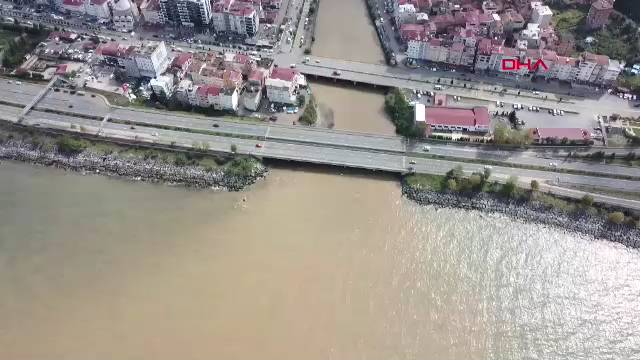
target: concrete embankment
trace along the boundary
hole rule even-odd
[[[441,192],[428,189],[419,189],[411,186],[403,181],[402,188],[403,194],[408,198],[422,205],[431,205],[444,208],[456,208],[468,210],[477,210],[492,213],[503,214],[521,221],[530,222],[553,226],[588,235],[600,239],[604,239],[620,243],[633,248],[640,248],[640,229],[626,225],[618,225],[610,223],[601,215],[593,215],[585,212],[567,213],[546,206],[535,201],[515,200],[509,200],[493,196],[486,193],[478,193],[469,196],[450,192]]]
[[[199,166],[186,165],[182,166],[167,163],[161,160],[137,158],[125,158],[116,154],[108,155],[102,155],[86,150],[75,156],[66,156],[56,152],[55,149],[46,150],[35,147],[30,143],[17,140],[9,140],[0,144],[0,159],[22,161],[34,164],[54,167],[84,173],[91,173],[117,177],[138,181],[173,184],[199,188],[221,188],[231,191],[239,191],[265,176],[268,169],[258,162],[249,174],[237,175],[225,168],[209,169]]]

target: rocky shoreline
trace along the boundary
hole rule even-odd
[[[422,205],[431,205],[442,208],[455,208],[469,210],[477,210],[492,213],[504,214],[512,218],[526,222],[531,222],[558,227],[597,238],[617,242],[632,248],[640,248],[640,229],[624,225],[617,225],[610,223],[601,216],[593,215],[585,212],[575,213],[565,213],[559,210],[547,207],[540,203],[521,200],[509,200],[496,197],[486,193],[473,194],[469,196],[450,192],[440,192],[427,189],[417,189],[403,181],[402,186],[403,195],[412,200]]]
[[[244,176],[232,174],[224,169],[214,169],[209,171],[200,166],[178,166],[158,160],[137,158],[138,157],[124,158],[116,154],[108,155],[102,155],[86,150],[75,156],[66,156],[56,152],[55,149],[45,150],[35,147],[31,143],[20,141],[10,140],[0,144],[0,159],[12,160],[53,167],[83,173],[90,173],[122,178],[135,181],[141,181],[153,183],[163,183],[198,188],[221,188],[228,191],[239,191],[252,184],[266,175],[267,169],[264,165],[259,164],[250,175]]]

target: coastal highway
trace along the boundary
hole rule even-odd
[[[100,129],[100,122],[93,120],[64,115],[45,113],[34,111],[24,117],[24,123],[28,125],[94,134],[116,140],[147,142],[167,146],[173,142],[177,145],[189,148],[206,144],[212,151],[229,152],[232,143],[236,145],[239,153],[248,154],[261,157],[311,163],[404,173],[409,162],[414,161],[415,172],[442,175],[457,165],[461,165],[467,173],[483,170],[483,165],[405,156],[401,154],[381,153],[371,151],[293,143],[266,141],[260,141],[261,148],[256,147],[256,140],[244,139],[159,129],[148,127],[138,126],[133,129],[126,125],[106,122]],[[523,186],[531,179],[547,180],[549,192],[571,197],[581,197],[583,192],[562,188],[561,185],[580,185],[631,191],[640,191],[640,182],[596,177],[554,173],[546,171],[528,170],[494,166],[492,170],[494,179],[504,181],[510,176],[518,176]],[[596,200],[640,210],[640,202],[594,194]],[[71,130],[71,124],[76,125],[75,129]]]
[[[130,108],[112,107],[105,103],[102,97],[80,96],[62,92],[50,91],[36,106],[35,110],[51,109],[89,116],[102,120],[105,115],[109,113],[109,121],[132,122],[141,125],[183,128],[203,132],[213,132],[233,137],[247,136],[275,141],[294,142],[361,149],[382,152],[392,152],[421,157],[445,157],[464,160],[505,162],[510,164],[562,169],[596,173],[607,175],[613,174],[640,177],[640,169],[626,166],[591,163],[568,158],[566,151],[555,149],[517,150],[508,150],[468,145],[455,145],[438,143],[418,142],[407,145],[403,138],[398,136],[388,136],[295,126],[279,125],[261,122],[241,122],[209,117],[186,115],[181,113]],[[1,100],[21,104],[28,104],[31,96],[36,96],[41,89],[42,85],[26,84],[18,85],[0,82],[0,88],[6,88]],[[430,152],[423,151],[424,146],[429,146]],[[596,151],[592,149],[583,152]]]

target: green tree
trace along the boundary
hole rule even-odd
[[[58,152],[68,156],[76,155],[85,150],[87,146],[86,142],[81,140],[72,138],[68,136],[63,136],[56,141],[57,148]]]
[[[457,165],[457,166],[450,170],[446,173],[446,177],[451,179],[455,179],[457,181],[455,182],[460,182],[464,176],[464,172],[462,167],[461,165]]]
[[[513,110],[509,113],[508,118],[510,122],[511,123],[515,125],[518,119],[517,115],[515,110]]]
[[[618,225],[623,223],[625,219],[625,215],[621,212],[613,212],[608,214],[608,221],[612,222],[610,223],[618,224]]]
[[[478,190],[480,189],[483,183],[483,177],[481,174],[473,173],[469,178],[469,184],[471,188],[471,189]]]
[[[517,186],[517,177],[513,176],[511,176],[503,186],[502,185],[501,191],[504,196],[508,197],[512,197],[516,194]]]
[[[539,191],[540,185],[539,187],[539,182],[536,180],[531,180],[530,186],[532,191]]]
[[[310,96],[308,103],[302,115],[300,116],[299,121],[300,123],[308,125],[312,125],[316,123],[317,119],[317,113],[316,104],[315,100],[313,96]]]
[[[483,173],[483,182],[487,182],[491,176],[491,169],[487,167],[485,167]]]
[[[590,195],[589,194],[585,194],[582,198],[581,200],[581,204],[586,207],[590,207],[592,206],[594,202],[594,198]]]
[[[456,191],[458,187],[456,180],[452,178],[451,178],[447,180],[447,189],[448,189],[452,191]]]
[[[513,130],[503,124],[498,124],[494,130],[494,142],[497,144],[502,144],[525,145],[531,143],[531,138],[527,130]]]
[[[233,144],[231,144],[230,149],[230,150],[232,153],[236,153],[237,151],[237,145]]]
[[[414,114],[414,110],[409,104],[401,90],[397,88],[393,88],[385,97],[385,111],[386,113],[394,124],[396,128],[396,133],[408,137],[420,137],[424,136],[424,131],[415,127]]]
[[[299,94],[297,97],[297,106],[301,108],[305,105],[305,100],[306,102],[305,96],[303,94]]]

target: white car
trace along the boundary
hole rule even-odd
[[[296,66],[296,64],[294,63],[292,64],[290,64],[290,68],[295,68]]]
[[[423,146],[422,150],[426,152],[429,152],[431,148],[429,147],[431,146]]]
[[[560,115],[563,116],[564,116],[565,113],[564,110],[560,110]]]

